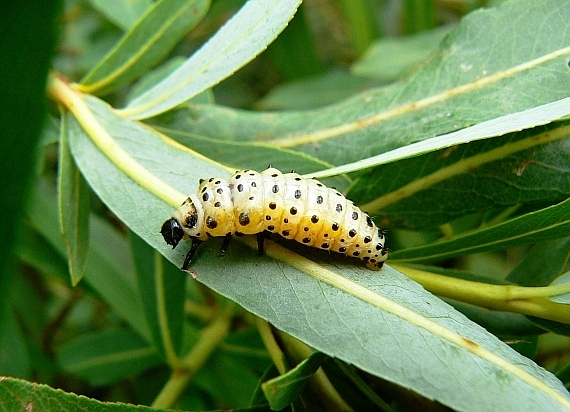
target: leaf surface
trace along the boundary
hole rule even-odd
[[[106,94],[146,72],[165,57],[182,37],[187,33],[189,29],[196,25],[207,11],[209,0],[160,0],[147,10],[143,17],[130,29],[116,46],[84,77],[79,87],[83,92],[101,95]]]
[[[192,268],[199,281],[322,352],[344,360],[378,376],[383,377],[457,409],[485,411],[498,410],[567,410],[570,406],[570,397],[564,387],[549,373],[515,351],[407,278],[387,266],[379,273],[364,268],[360,262],[287,243],[288,246],[325,263],[317,264],[272,242],[267,242],[267,256],[257,256],[254,251],[256,241],[244,236],[243,241],[249,248],[238,242],[233,243],[226,257],[221,260],[216,254],[221,239],[211,239],[199,252]],[[102,151],[108,145],[96,145],[86,134],[76,133],[71,145],[76,161],[92,187],[106,204],[138,235],[174,263],[180,265],[189,246],[185,243],[171,251],[157,231],[180,200],[196,189],[199,177],[229,176],[223,169],[154,133],[151,129],[116,116],[110,108],[93,98],[86,101],[103,128],[121,148],[121,155],[112,154],[113,162]],[[163,193],[176,193],[165,203]],[[145,171],[143,180],[133,170]],[[143,169],[135,169],[132,160]]]
[[[188,106],[175,128],[202,135],[234,141],[255,141],[280,147],[295,148],[335,166],[357,161],[435,136],[439,136],[504,115],[515,113],[566,98],[570,89],[570,75],[568,69],[570,54],[569,28],[566,23],[570,18],[570,9],[556,0],[524,0],[517,2],[506,2],[496,8],[480,10],[470,14],[443,40],[437,53],[403,80],[387,87],[369,90],[343,102],[316,110],[297,112],[250,112],[214,106]],[[529,29],[515,37],[508,33],[519,33],[522,28]]]
[[[250,61],[267,47],[286,26],[288,22],[293,16],[301,0],[277,0],[269,2],[264,0],[250,0],[203,46],[180,67],[153,88],[131,101],[123,111],[124,115],[139,119],[151,117],[173,108],[219,82]]]

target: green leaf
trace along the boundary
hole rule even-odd
[[[61,138],[59,147],[58,200],[60,223],[63,236],[66,246],[71,283],[74,287],[83,277],[89,249],[89,236],[90,190],[70,154],[68,144],[68,131],[63,117],[61,128]]]
[[[0,24],[4,41],[0,42],[0,99],[2,106],[0,113],[0,129],[2,133],[0,142],[0,209],[2,213],[2,222],[0,231],[0,290],[7,290],[9,277],[7,273],[13,250],[18,226],[22,215],[23,206],[34,170],[36,150],[43,124],[47,119],[46,113],[47,109],[45,89],[47,76],[57,37],[56,20],[61,8],[61,1],[53,0],[25,0],[19,3],[8,2],[2,4],[2,11],[0,15]],[[6,302],[7,295],[3,292],[0,296],[0,312],[8,310]]]
[[[199,50],[178,69],[154,87],[128,104],[123,111],[123,115],[139,119],[147,118],[171,109],[219,82],[253,59],[267,47],[285,27],[295,12],[301,0],[277,0],[269,2],[264,0],[250,0]]]
[[[125,31],[129,30],[153,3],[152,0],[115,0],[111,2],[104,0],[90,0],[91,5],[108,19]]]
[[[10,310],[0,312],[0,321],[2,326],[0,336],[0,375],[7,375],[21,377],[29,377],[31,374],[31,359],[25,337],[16,319],[14,311]],[[0,405],[4,404],[0,400]]]
[[[356,76],[343,71],[336,71],[319,76],[314,76],[297,80],[292,82],[280,85],[274,88],[263,98],[256,102],[256,108],[260,110],[303,110],[312,109],[341,101],[357,93],[380,84],[376,81]]]
[[[286,373],[270,380],[261,385],[267,399],[270,405],[273,410],[280,410],[295,401],[302,392],[309,380],[319,368],[326,356],[320,352],[315,352],[295,367]]]
[[[163,59],[186,33],[199,22],[206,12],[209,4],[209,0],[160,0],[147,10],[143,18],[138,21],[106,57],[84,77],[79,88],[86,93],[105,95],[144,73]]]
[[[137,271],[137,282],[147,323],[151,331],[154,345],[171,366],[175,366],[182,341],[182,329],[184,317],[184,307],[186,275],[175,266],[165,260],[162,256],[136,235],[131,234],[131,243],[134,261]]]
[[[166,411],[166,410],[147,407],[139,405],[132,405],[110,402],[102,402],[74,394],[65,392],[59,389],[53,389],[46,385],[28,382],[17,379],[5,377],[0,377],[0,403],[6,411],[24,411],[41,410],[47,412],[70,412],[81,410],[115,412],[125,412],[129,411],[138,412],[149,412]]]
[[[192,268],[197,280],[320,351],[353,364],[366,371],[389,380],[456,409],[485,411],[490,410],[567,410],[570,406],[570,397],[565,389],[552,375],[518,353],[404,276],[387,266],[379,273],[365,269],[359,262],[287,242],[288,246],[324,263],[319,265],[268,241],[267,256],[256,256],[254,240],[245,236],[240,242],[233,243],[224,259],[217,256],[220,239],[212,239],[200,249]],[[74,133],[71,148],[76,161],[95,192],[132,230],[176,265],[180,265],[189,247],[185,242],[173,250],[166,245],[158,231],[162,223],[187,194],[197,189],[199,177],[229,175],[222,168],[155,133],[147,127],[118,117],[110,108],[93,98],[85,98],[100,126],[85,117],[79,118],[95,140],[82,133]],[[84,112],[78,100],[74,109]]]
[[[262,170],[271,164],[281,170],[289,170],[293,169],[300,174],[310,173],[329,166],[323,162],[299,152],[290,150],[270,147],[253,143],[229,142],[186,133],[178,132],[172,129],[168,129],[158,126],[157,130],[171,137],[178,142],[214,160],[230,165],[235,169],[248,168]],[[345,176],[336,176],[326,180],[327,184],[342,190],[348,186],[351,181]]]
[[[493,250],[498,250],[520,245],[536,243],[542,241],[566,237],[570,230],[570,198],[556,205],[541,209],[493,226],[489,228],[458,236],[452,239],[438,242],[429,245],[410,248],[393,252],[390,259],[402,262],[411,262],[423,260],[443,259],[450,257]]]
[[[392,38],[382,38],[377,40],[371,45],[363,56],[351,67],[351,71],[354,75],[373,78],[388,82],[395,80],[409,70],[428,59],[437,49],[437,47],[442,40],[451,30],[452,26],[444,26],[416,34],[407,36]]]
[[[560,122],[509,135],[442,150],[384,165],[369,170],[356,179],[348,194],[365,210],[393,224],[415,228],[424,228],[443,224],[460,217],[496,208],[502,210],[506,207],[533,202],[554,202],[564,200],[570,193],[570,166],[567,161],[570,151],[570,141],[566,138],[570,133],[570,123]]]
[[[544,286],[549,284],[564,271],[570,258],[570,238],[566,237],[550,241],[538,243],[529,250],[521,261],[507,276],[506,280],[522,286]]]
[[[333,165],[341,165],[356,161],[435,136],[441,135],[508,114],[519,112],[568,97],[570,82],[567,63],[570,55],[570,44],[568,34],[562,29],[570,18],[570,9],[555,0],[522,0],[515,2],[506,2],[497,8],[479,10],[464,18],[460,25],[448,35],[432,58],[402,81],[386,87],[368,91],[343,102],[320,109],[301,112],[253,113],[214,106],[194,106],[186,108],[185,116],[193,118],[192,127],[184,131],[232,141],[254,141],[280,147],[294,148]],[[519,32],[521,27],[533,27],[532,35],[511,36],[505,34]],[[528,84],[541,84],[532,94],[528,92]]]
[[[162,362],[155,349],[133,332],[128,330],[110,330],[102,332],[84,334],[74,341],[67,343],[58,350],[58,362],[64,370],[88,380],[91,384],[97,386],[110,385],[128,376],[133,376],[153,366],[158,365]]]
[[[134,275],[130,252],[125,239],[120,236],[106,223],[99,218],[92,216],[90,223],[90,247],[85,270],[84,280],[124,319],[130,324],[133,329],[150,342],[150,332],[143,316],[143,310]],[[44,184],[39,184],[33,192],[28,206],[27,215],[34,229],[52,244],[62,256],[66,256],[67,250],[59,228],[56,193]]]

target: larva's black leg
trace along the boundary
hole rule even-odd
[[[267,169],[274,167],[272,165],[272,164],[268,164]]]
[[[264,240],[271,237],[272,233],[272,232],[265,230],[262,232],[257,233],[258,252],[259,256],[264,254]]]
[[[182,270],[187,270],[199,246],[199,245],[203,242],[197,239],[192,239],[192,245],[190,250],[186,256],[186,257],[182,266]]]
[[[227,233],[223,239],[219,254],[220,257],[225,256],[226,253],[230,242],[232,237],[232,233]]]
[[[261,255],[265,254],[264,253],[264,243],[265,237],[263,233],[264,232],[261,232],[257,233],[258,254]]]

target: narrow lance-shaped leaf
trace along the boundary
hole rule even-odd
[[[320,351],[353,364],[364,370],[397,383],[454,408],[469,411],[514,410],[567,410],[570,406],[570,397],[564,387],[549,373],[515,351],[407,278],[387,266],[378,274],[340,256],[333,256],[313,250],[304,252],[316,259],[323,258],[331,263],[320,265],[267,241],[267,256],[257,256],[255,252],[238,242],[234,243],[223,260],[216,254],[221,239],[212,239],[200,251],[192,268],[199,281]],[[180,266],[189,245],[184,244],[171,251],[157,231],[180,199],[175,195],[166,203],[156,194],[169,193],[162,184],[189,194],[197,188],[197,177],[228,176],[221,169],[182,148],[168,144],[158,135],[148,128],[116,116],[107,106],[89,97],[87,103],[103,129],[92,127],[91,120],[82,124],[88,130],[109,133],[103,140],[111,139],[118,144],[121,154],[111,153],[96,135],[75,134],[71,147],[79,166],[100,198],[133,230],[175,264]],[[131,174],[133,161],[145,171],[154,183],[150,185],[137,174]],[[242,238],[244,242],[255,248],[254,239]],[[74,106],[83,123],[85,112]],[[506,377],[499,381],[496,376]]]
[[[124,84],[146,72],[164,58],[185,34],[201,20],[208,8],[209,0],[159,0],[153,7],[149,8],[142,18],[129,30],[118,44],[82,80],[79,89],[86,93],[102,95],[109,93]]]
[[[501,224],[457,237],[457,238],[420,247],[410,248],[392,253],[390,258],[400,261],[409,262],[447,258],[472,253],[479,253],[492,250],[497,250],[527,244],[531,244],[546,240],[567,237],[570,232],[570,198],[556,205],[518,217]]]
[[[180,109],[179,117],[173,119],[171,126],[176,129],[233,141],[254,141],[280,147],[295,148],[331,164],[338,165],[354,162],[431,137],[441,135],[508,114],[519,112],[568,97],[570,86],[568,63],[570,56],[570,30],[566,22],[570,20],[570,8],[558,0],[522,0],[515,2],[506,2],[497,7],[477,11],[469,15],[449,34],[427,62],[401,81],[387,87],[370,90],[340,103],[316,110],[297,112],[252,112],[209,105],[192,106]]]
[[[123,115],[138,119],[147,118],[166,111],[180,104],[206,89],[215,85],[250,61],[266,48],[286,26],[288,22],[293,16],[301,0],[277,0],[273,1],[259,0],[250,0],[199,50],[180,67],[161,82],[128,104],[123,111]]]
[[[90,191],[88,186],[76,165],[69,151],[68,142],[68,132],[65,117],[61,121],[61,137],[59,147],[58,198],[60,223],[64,240],[67,248],[67,254],[71,283],[74,287],[82,279],[88,255],[89,235]]]

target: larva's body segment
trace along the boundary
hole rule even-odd
[[[214,178],[201,181],[197,195],[191,195],[163,226],[161,231],[167,243],[175,247],[182,238],[191,237],[195,242],[185,261],[183,268],[187,268],[198,244],[212,236],[226,236],[222,250],[223,254],[231,235],[257,234],[261,252],[263,237],[259,234],[263,232],[276,233],[288,239],[293,239],[305,245],[341,253],[364,260],[370,268],[379,270],[388,256],[384,237],[367,215],[335,189],[328,188],[318,181],[304,179],[295,172],[283,174],[277,169],[270,167],[261,173],[250,170],[237,171],[230,179]]]

